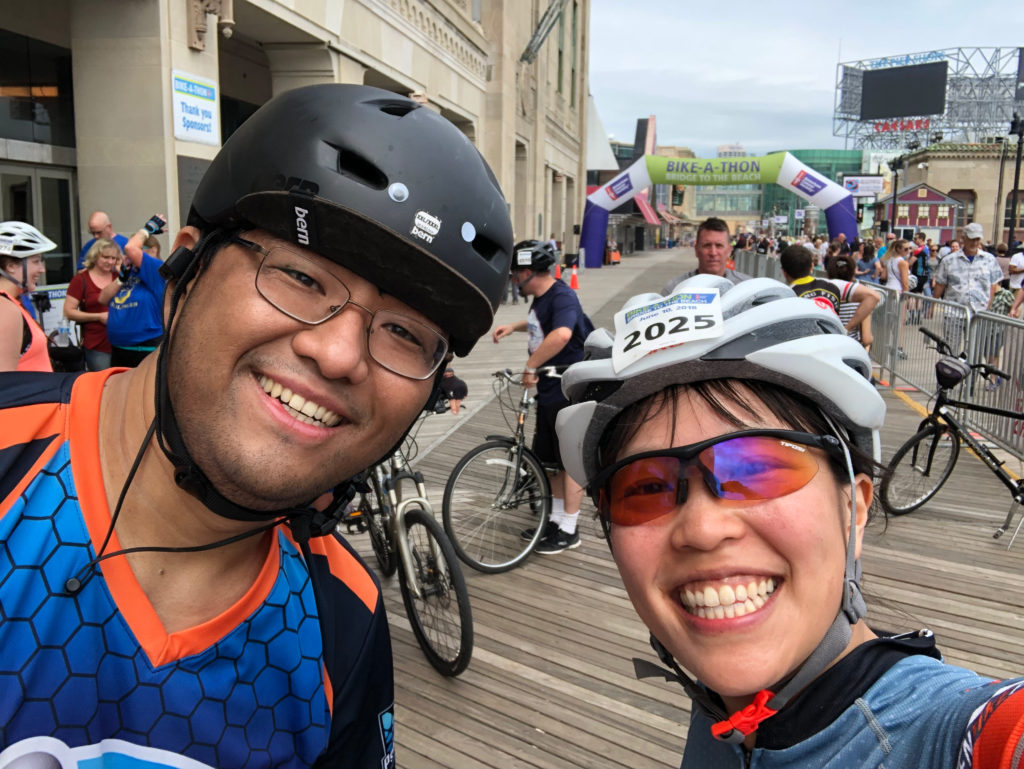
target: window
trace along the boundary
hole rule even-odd
[[[577,45],[578,11],[579,9],[578,2],[574,0],[573,5],[571,31],[572,39],[571,43],[570,92],[570,106],[576,106],[577,86],[576,68],[577,64]]]
[[[919,204],[917,207],[917,215],[919,222],[923,221],[926,222],[929,220],[931,213],[931,206],[927,204]]]
[[[75,138],[71,62],[71,51],[48,43],[0,29],[0,138],[70,147],[75,147]]]
[[[564,12],[559,14],[558,30],[557,37],[557,92],[561,94],[563,91],[564,65],[564,53],[565,19]]]
[[[897,208],[897,219],[909,219],[909,204],[899,204]]]
[[[1024,228],[1024,190],[1017,190],[1017,205],[1016,218],[1013,214],[1013,190],[1008,194],[1006,198],[1004,217],[1004,227],[1019,230]]]
[[[975,219],[975,208],[977,197],[974,190],[959,189],[949,190],[948,195],[959,203],[956,213],[955,227],[959,229]]]

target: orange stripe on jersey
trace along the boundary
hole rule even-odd
[[[309,539],[309,546],[311,553],[324,556],[328,561],[330,572],[334,577],[341,581],[361,600],[371,613],[375,611],[379,593],[378,588],[372,577],[363,565],[339,542],[328,535]],[[295,544],[290,531],[285,530],[286,535]]]
[[[102,571],[109,590],[122,615],[152,664],[158,666],[203,651],[213,645],[262,605],[277,579],[280,563],[280,551],[276,541],[271,538],[271,546],[259,574],[251,587],[235,604],[208,622],[169,635],[137,579],[125,556],[117,556],[104,561],[96,567]],[[111,513],[103,483],[99,452],[99,405],[103,387],[108,376],[121,370],[111,370],[92,375],[85,375],[76,380],[72,393],[71,451],[73,472],[83,518],[86,524],[94,550],[98,553],[110,525]],[[115,531],[105,549],[108,554],[122,548]],[[160,451],[154,444],[149,451]],[[164,510],[169,517],[174,511]]]
[[[6,409],[3,414],[3,434],[0,438],[0,450],[35,440],[46,439],[50,441],[33,464],[4,499],[0,500],[0,518],[7,512],[41,470],[62,445],[68,413],[67,405],[59,403],[42,403]]]
[[[988,717],[974,745],[972,763],[973,769],[1021,769],[1024,765],[1024,690],[1014,693],[1002,700]]]

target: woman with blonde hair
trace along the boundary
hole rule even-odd
[[[910,278],[909,265],[907,261],[907,256],[911,251],[911,245],[906,239],[897,239],[889,246],[882,260],[882,273],[883,285],[900,293],[910,290],[909,282]]]
[[[111,346],[107,336],[106,327],[108,315],[108,305],[100,301],[101,291],[114,281],[121,258],[121,249],[115,241],[99,237],[86,253],[83,269],[75,275],[69,283],[63,309],[64,317],[80,325],[82,329],[82,345],[84,350],[87,370],[97,371],[109,368],[111,364]]]

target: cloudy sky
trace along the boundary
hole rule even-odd
[[[843,139],[832,135],[837,63],[955,47],[1016,47],[1024,45],[1024,3],[1020,0],[937,0],[906,2],[859,0],[855,3],[740,0],[695,3],[683,0],[591,0],[590,87],[606,131],[619,140],[633,142],[636,119],[656,114],[658,144],[688,146],[700,157],[714,157],[718,144],[739,142],[754,156],[779,149],[843,148]]]

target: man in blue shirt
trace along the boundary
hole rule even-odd
[[[537,418],[533,450],[545,465],[557,465],[561,470],[552,480],[552,507],[548,528],[535,549],[540,554],[555,554],[580,546],[577,521],[584,490],[562,468],[555,423],[558,412],[569,403],[562,394],[559,378],[538,377],[537,369],[544,366],[565,366],[583,360],[583,343],[591,327],[575,292],[549,273],[557,258],[550,244],[535,240],[519,242],[513,249],[512,280],[518,285],[520,294],[534,297],[526,320],[498,326],[491,335],[495,343],[517,330],[528,332],[528,355],[521,382],[526,387],[537,386]],[[535,529],[523,531],[523,539],[532,539]]]

